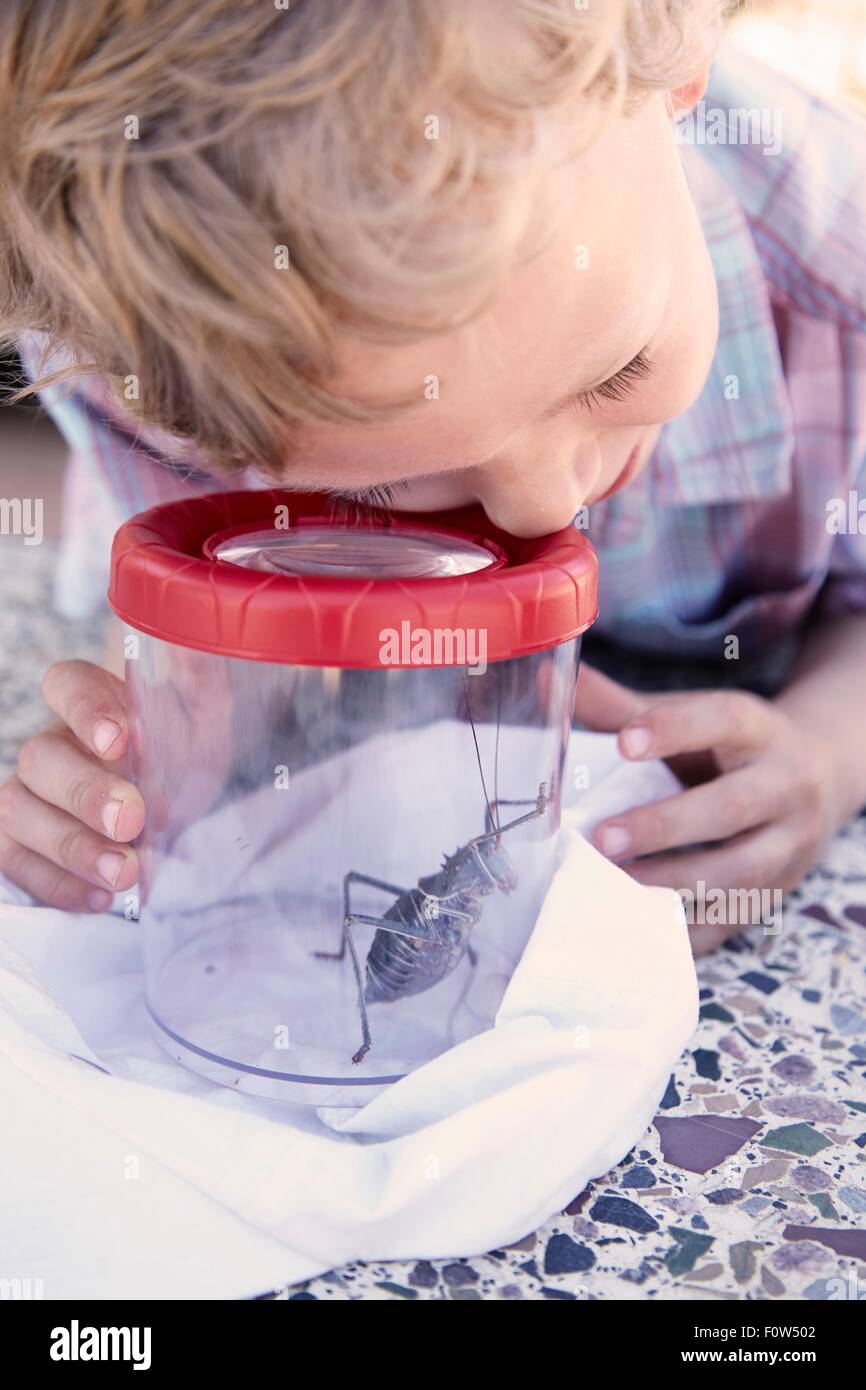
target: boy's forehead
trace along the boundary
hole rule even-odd
[[[572,228],[561,228],[530,262],[516,269],[491,306],[476,319],[452,331],[395,346],[345,342],[338,386],[372,403],[416,393],[419,381],[435,372],[440,387],[455,391],[464,385],[476,390],[480,379],[493,370],[526,381],[534,376],[536,367],[545,378],[560,362],[565,339],[570,369],[583,374],[588,384],[613,364],[618,355],[645,329],[654,302],[667,279],[663,261],[648,268],[644,255],[646,242],[630,240],[624,223],[606,230],[603,236],[594,237],[588,221],[581,224],[593,247],[587,265],[578,267],[582,244],[574,243]]]
[[[340,366],[328,386],[335,394],[373,406],[409,403],[392,421],[367,425],[308,425],[298,433],[302,451],[352,452],[359,462],[398,441],[409,448],[420,472],[446,450],[454,454],[455,466],[480,462],[502,444],[515,425],[541,413],[563,395],[599,384],[648,344],[664,312],[670,292],[676,246],[665,190],[681,174],[662,106],[649,103],[639,114],[614,121],[591,147],[549,174],[549,215],[537,253],[516,268],[486,311],[461,328],[397,345],[343,340],[338,347]]]
[[[377,436],[411,432],[421,447],[435,407],[437,445],[461,445],[467,418],[473,421],[482,453],[487,411],[493,412],[493,428],[513,416],[541,413],[565,393],[592,387],[620,368],[648,343],[663,313],[670,283],[670,269],[664,254],[647,261],[647,237],[630,239],[625,219],[592,240],[587,268],[577,268],[573,228],[560,228],[537,258],[517,271],[493,305],[475,321],[456,330],[396,346],[348,342],[343,345],[341,371],[328,386],[337,393],[373,406],[409,401],[409,407],[387,424],[352,428],[352,433],[374,447]],[[310,426],[310,440],[337,442],[346,432],[346,426]]]

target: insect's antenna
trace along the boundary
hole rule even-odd
[[[469,720],[472,732],[481,783],[491,825],[493,829],[498,829],[497,823],[493,813],[486,786],[475,724],[472,713],[466,676],[465,671],[463,675],[464,692]]]

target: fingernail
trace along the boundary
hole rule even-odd
[[[621,738],[623,751],[627,756],[637,758],[647,755],[651,746],[652,738],[649,730],[643,726],[633,726],[623,731]]]
[[[107,851],[100,854],[96,862],[96,866],[100,876],[113,887],[125,863],[125,856],[114,852]]]
[[[121,801],[112,799],[107,801],[103,806],[101,816],[102,823],[108,835],[114,838],[118,819],[123,806]]]
[[[113,895],[105,890],[99,889],[94,889],[88,893],[87,898],[88,907],[96,911],[104,911],[110,906],[113,900]]]
[[[623,827],[614,825],[607,827],[600,831],[597,837],[598,846],[605,855],[612,858],[620,856],[629,848],[631,841],[630,835]]]
[[[106,719],[98,722],[95,727],[93,733],[94,746],[101,755],[108,750],[121,732],[120,727],[116,722]]]

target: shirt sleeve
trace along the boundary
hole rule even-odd
[[[54,606],[64,617],[77,618],[91,616],[105,605],[109,577],[111,544],[116,529],[133,514],[184,493],[176,477],[124,433],[107,421],[86,397],[78,393],[65,395],[54,387],[39,394],[44,405],[69,445],[69,457],[64,480],[60,543],[54,579]]]
[[[90,453],[72,450],[68,458],[63,487],[61,534],[53,584],[53,606],[62,616],[72,619],[91,617],[105,607],[109,576],[111,543],[115,531],[124,518],[117,502],[101,481]]]
[[[179,442],[160,437],[159,447],[137,427],[136,421],[113,414],[98,390],[56,385],[39,392],[41,402],[69,446],[69,458],[64,480],[60,544],[54,580],[54,607],[68,618],[90,617],[105,606],[109,577],[111,544],[116,529],[131,516],[154,505],[186,497],[196,492],[217,490],[221,485],[214,475],[189,465]],[[18,344],[25,373],[33,380],[39,344],[32,337]]]
[[[851,438],[850,468],[847,485],[826,500],[826,524],[831,540],[827,577],[820,597],[819,610],[822,616],[832,618],[855,612],[866,612],[866,335],[850,332],[843,335],[843,352],[845,383],[844,397],[848,419],[839,424]]]
[[[827,525],[833,536],[829,570],[820,601],[820,611],[824,617],[837,617],[854,612],[866,612],[866,454],[864,456],[846,497],[830,499],[828,503]]]

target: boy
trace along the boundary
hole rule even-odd
[[[749,62],[723,60],[705,92],[723,6],[718,0],[297,0],[289,5],[233,0],[97,0],[81,8],[54,0],[7,0],[0,18],[0,324],[39,380],[69,376],[75,393],[52,388],[45,398],[73,446],[73,487],[85,498],[68,581],[87,584],[80,539],[104,561],[109,535],[89,536],[88,521],[112,497],[115,518],[185,490],[279,482],[418,511],[480,501],[495,522],[518,535],[543,535],[587,515],[602,574],[598,653],[631,655],[653,685],[674,658],[700,663],[709,689],[649,696],[583,666],[577,715],[593,727],[617,731],[626,758],[668,757],[688,785],[680,794],[599,825],[595,842],[642,881],[682,888],[792,888],[866,796],[866,747],[860,710],[866,663],[866,544],[856,525],[830,525],[834,506],[863,489],[866,446],[866,140],[862,126]],[[28,742],[0,799],[0,870],[40,900],[66,908],[99,910],[138,876],[133,848],[145,808],[124,775],[127,737],[121,680],[76,662],[50,669],[43,691],[61,726]],[[774,120],[705,125],[697,117],[754,110]],[[676,120],[692,121],[693,147],[677,139]]]

